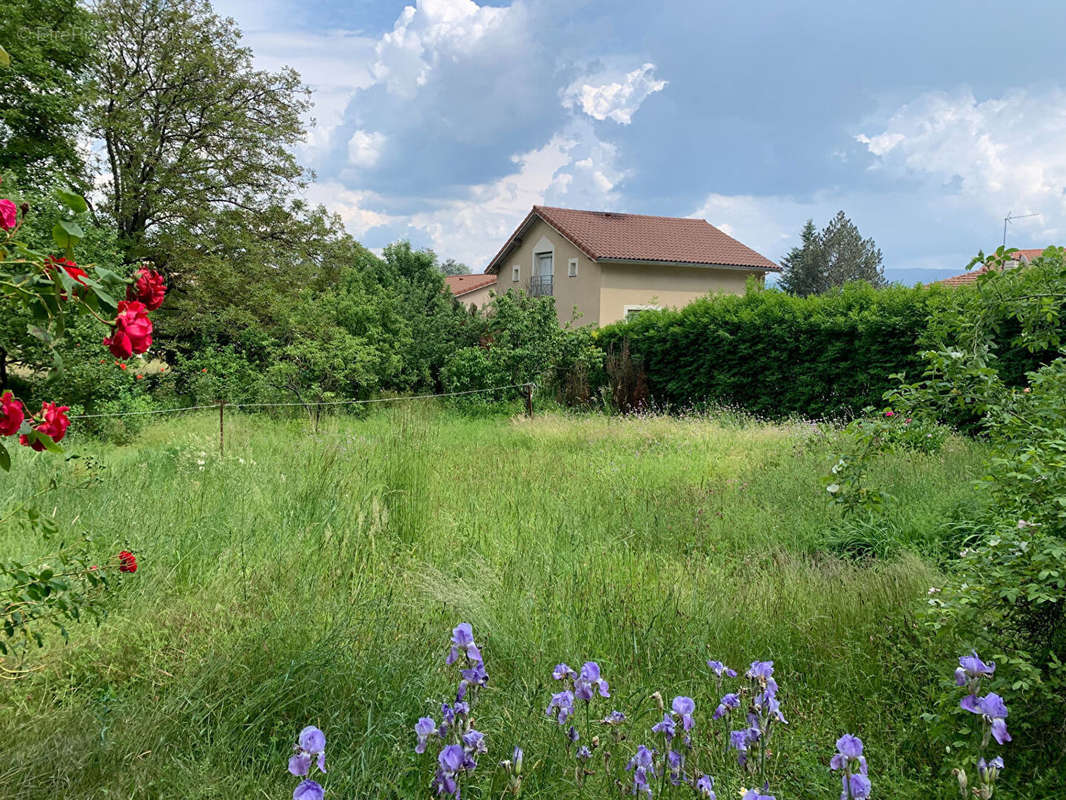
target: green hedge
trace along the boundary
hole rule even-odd
[[[745,296],[710,296],[676,311],[644,312],[631,321],[603,328],[596,340],[607,353],[618,352],[627,338],[632,356],[642,362],[652,401],[680,408],[710,401],[736,405],[771,418],[793,415],[816,418],[857,412],[867,406],[881,406],[883,393],[899,383],[890,377],[900,372],[916,378],[923,366],[918,353],[932,345],[928,329],[931,316],[942,316],[972,300],[976,289],[935,287],[875,289],[859,282],[834,292],[799,299],[776,290],[750,290]],[[1038,357],[1008,346],[1001,355],[1011,381],[1038,364]]]

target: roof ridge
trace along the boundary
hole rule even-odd
[[[711,225],[707,220],[701,217],[683,217],[656,215],[641,214],[633,212],[617,211],[609,211],[585,209],[579,209],[541,205],[534,205],[533,208],[539,210],[558,211],[593,214],[598,216],[635,217],[646,219],[701,222]]]

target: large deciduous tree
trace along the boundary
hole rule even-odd
[[[823,292],[851,281],[864,280],[875,286],[885,286],[882,253],[872,238],[863,239],[856,225],[840,210],[821,232],[817,231],[811,219],[806,222],[801,232],[801,244],[790,251],[782,261],[784,272],[779,282],[780,287],[791,294],[802,296]]]
[[[168,228],[198,234],[219,208],[239,209],[252,213],[281,202],[300,182],[303,174],[291,150],[304,134],[302,116],[308,108],[308,95],[296,72],[288,68],[275,72],[254,69],[251,50],[240,45],[241,33],[232,19],[218,17],[205,0],[102,0],[96,8],[103,49],[95,73],[96,99],[89,113],[94,133],[104,142],[110,172],[107,199],[127,260],[149,257],[165,264],[166,252],[152,246],[152,235]]]
[[[77,146],[82,127],[80,109],[85,99],[87,70],[93,55],[94,30],[89,12],[75,0],[9,0],[0,13],[0,43],[9,55],[10,64],[0,70],[0,170],[9,170],[17,175],[24,191],[54,182],[57,173],[78,184],[84,166]]]

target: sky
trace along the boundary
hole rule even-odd
[[[1032,247],[1066,243],[1066,75],[1061,46],[1066,7],[1060,0],[896,2],[715,0],[526,0],[480,4],[471,0],[330,0],[318,4],[288,0],[215,0],[216,11],[236,19],[261,68],[294,67],[313,91],[314,121],[297,155],[315,177],[307,197],[339,214],[351,233],[374,250],[402,238],[481,271],[534,204],[705,219],[777,262],[798,242],[800,228],[809,217],[821,228],[840,208],[882,249],[887,278],[909,284],[960,274],[978,250],[990,251],[1002,242],[1005,215],[1030,215],[1009,223],[1007,246]]]

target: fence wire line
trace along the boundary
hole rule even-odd
[[[247,403],[231,403],[227,402],[167,409],[75,415],[68,417],[72,420],[94,418],[101,418],[173,413],[196,410],[217,409],[222,405],[228,408],[304,407],[352,405],[417,400],[461,396],[513,388],[536,387],[535,383],[525,382],[517,384],[464,391],[370,399],[311,402]]]

